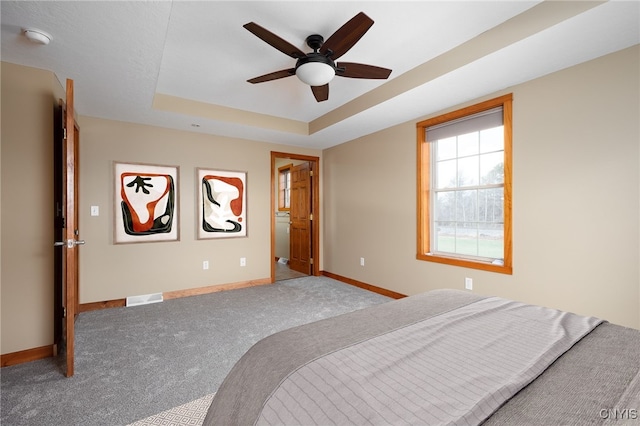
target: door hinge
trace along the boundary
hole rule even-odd
[[[310,264],[313,265],[314,261],[313,263],[313,258],[310,258]]]
[[[67,312],[66,307],[63,307],[62,314],[63,314],[63,318],[66,318],[67,314]]]
[[[313,220],[313,214],[310,214],[309,220]]]
[[[67,129],[65,128],[63,128],[63,139],[65,139],[66,141],[67,137]]]
[[[310,172],[310,176],[313,177],[314,175],[314,173],[312,169]]]

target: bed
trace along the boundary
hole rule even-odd
[[[207,413],[204,425],[347,424],[479,424],[490,425],[607,424],[640,423],[640,331],[611,324],[602,320],[494,297],[488,297],[455,290],[435,290],[279,332],[256,343],[234,366],[218,390]]]

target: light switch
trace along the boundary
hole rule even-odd
[[[99,216],[99,206],[91,206],[91,216]]]

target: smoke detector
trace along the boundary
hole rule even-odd
[[[37,29],[25,29],[23,32],[26,38],[35,43],[46,45],[51,41],[52,37],[47,33],[41,30]]]

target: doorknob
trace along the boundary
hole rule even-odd
[[[77,245],[84,245],[86,241],[82,240],[77,240],[69,239],[66,241],[54,242],[54,246],[65,246],[68,248],[72,248]]]

